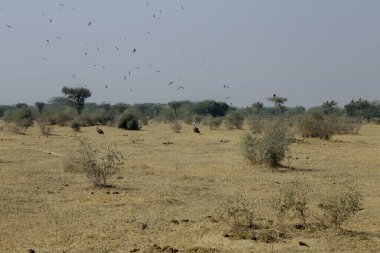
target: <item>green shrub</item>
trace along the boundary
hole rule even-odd
[[[232,129],[236,128],[238,129],[242,129],[242,126],[244,122],[244,117],[238,112],[234,111],[229,113],[225,116],[225,124],[228,129]]]
[[[141,128],[137,114],[134,113],[130,111],[127,111],[121,115],[118,120],[117,127],[122,129],[129,130],[140,130]]]
[[[250,134],[245,135],[242,140],[241,145],[241,149],[245,158],[246,158],[253,164],[263,164],[272,167],[278,166],[285,157],[286,152],[289,146],[291,138],[289,138],[288,133],[286,128],[280,124],[274,123],[266,129],[262,137]]]

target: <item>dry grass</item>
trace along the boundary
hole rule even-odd
[[[192,126],[183,125],[182,134],[176,134],[164,124],[152,124],[139,131],[127,131],[104,126],[105,135],[98,135],[93,127],[84,127],[78,135],[89,138],[94,144],[105,145],[116,143],[127,160],[118,175],[109,181],[114,187],[101,189],[93,187],[85,176],[62,171],[62,164],[65,154],[76,145],[74,133],[69,127],[57,127],[53,136],[41,139],[38,127],[30,128],[26,135],[18,135],[5,131],[0,131],[0,252],[26,252],[30,248],[40,252],[172,252],[177,249],[181,252],[380,252],[380,170],[380,125],[365,125],[359,135],[334,136],[330,142],[312,139],[299,140],[291,145],[291,158],[284,162],[290,169],[274,170],[251,167],[243,157],[239,148],[241,136],[250,130],[202,129],[202,135],[193,134]],[[310,200],[333,190],[330,185],[342,183],[354,183],[365,196],[364,209],[342,226],[343,230],[322,230],[294,232],[289,240],[271,244],[249,240],[235,240],[224,237],[229,225],[218,220],[215,210],[231,196],[238,192],[244,194],[252,203],[262,203],[256,207],[266,220],[274,219],[269,200],[283,187],[294,181],[305,179],[313,190]],[[305,241],[310,247],[298,246],[299,241]]]

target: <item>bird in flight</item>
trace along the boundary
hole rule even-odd
[[[136,51],[135,47],[133,50],[133,53],[137,52]]]
[[[117,50],[120,50],[119,47],[115,46],[116,51]]]
[[[85,53],[86,57],[88,54],[86,51]]]
[[[124,79],[125,80],[126,80],[127,76],[125,74]]]
[[[177,92],[179,89],[185,89],[183,88],[185,87],[181,86],[177,88]]]
[[[175,81],[171,81],[168,85],[172,85],[174,82]]]
[[[74,74],[71,76],[75,79],[76,79],[76,75]]]
[[[65,5],[63,4],[58,4],[63,7]]]
[[[47,60],[49,60],[45,57],[42,57],[42,59],[46,61]]]
[[[223,88],[231,88],[227,85],[223,85]]]
[[[229,99],[231,97],[226,97],[225,100]]]
[[[92,22],[90,21],[88,24],[88,26],[91,26]]]
[[[51,41],[49,40],[45,40],[49,43]]]
[[[44,17],[45,15],[45,14],[42,10],[41,13]]]
[[[156,16],[157,15],[153,14],[153,18],[156,18]]]
[[[51,17],[49,20],[49,21],[51,24],[53,20],[52,19]]]
[[[9,28],[15,28],[13,26],[6,24],[5,26]]]
[[[157,73],[161,72],[159,71],[161,70],[156,70]]]
[[[184,6],[182,5],[181,4],[181,9],[184,10]]]
[[[131,71],[130,72],[129,70],[128,75],[131,75]]]
[[[107,88],[105,89],[108,89],[108,85],[104,86]]]

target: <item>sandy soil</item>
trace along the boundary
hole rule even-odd
[[[110,127],[103,127],[104,135],[96,134],[95,127],[83,128],[79,135],[87,137],[98,147],[115,142],[126,157],[126,161],[121,170],[110,181],[112,188],[94,188],[85,175],[64,172],[62,164],[66,154],[76,146],[74,133],[69,127],[55,127],[51,137],[41,136],[37,127],[29,128],[25,135],[17,135],[4,130],[0,131],[0,252],[26,252],[31,248],[38,252],[177,252],[269,252],[380,252],[380,125],[365,125],[359,135],[346,135],[336,136],[330,141],[300,139],[291,145],[291,160],[284,161],[284,165],[291,166],[293,170],[282,169],[278,171],[250,166],[242,156],[239,147],[241,137],[247,130],[210,130],[206,127],[201,127],[201,135],[194,134],[190,125],[184,125],[181,133],[176,134],[165,124],[152,124],[139,131],[125,131]],[[256,204],[257,211],[266,219],[275,219],[270,207],[270,199],[280,192],[281,188],[297,180],[307,181],[311,188],[311,204],[327,194],[335,191],[334,185],[345,183],[356,186],[365,196],[364,209],[343,225],[343,230],[294,231],[289,239],[274,243],[266,243],[249,240],[233,240],[224,236],[230,229],[229,224],[219,218],[217,209],[229,197],[239,192]],[[299,246],[299,241],[307,242],[310,247]],[[174,144],[165,145],[166,141]]]

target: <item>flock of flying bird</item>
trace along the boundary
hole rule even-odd
[[[186,88],[184,86],[180,86],[176,87],[176,91],[183,90]],[[6,27],[10,29],[14,29],[15,27],[14,26],[9,24],[5,24]],[[173,86],[175,82],[176,81],[170,81],[167,86]],[[229,85],[223,85],[224,90],[225,89],[230,89]],[[87,26],[92,26],[94,22],[90,21],[87,24]],[[72,74],[72,79],[77,79],[77,75],[76,74]],[[134,55],[137,51],[137,49],[133,48],[132,52]],[[61,3],[59,3],[60,8],[65,7],[65,5]],[[49,17],[49,23],[53,23],[53,19]],[[50,39],[46,39],[47,44],[48,43],[52,43]],[[87,51],[85,51],[83,55],[88,56],[89,55]],[[120,49],[118,46],[114,46],[115,49],[119,51]],[[127,78],[127,75],[124,75],[123,78],[124,82]],[[42,57],[43,60],[46,61],[49,59],[46,57]],[[45,12],[41,11],[41,13],[44,17],[46,15]],[[132,71],[128,71],[128,76],[130,76]],[[105,88],[108,89],[110,85],[105,85]],[[183,10],[185,9],[183,5],[181,5],[181,9]],[[161,71],[156,69],[156,73],[160,73]],[[225,97],[225,101],[226,100],[230,99],[230,97]],[[63,37],[57,36],[57,39],[61,39]],[[106,70],[106,66],[103,65],[102,68]],[[149,6],[149,2],[147,2],[145,6]],[[156,18],[156,14],[153,14],[153,18]],[[97,50],[99,53],[100,49],[98,46]],[[98,66],[95,64],[93,64],[93,68],[94,67]],[[136,66],[137,69],[140,69],[140,66]],[[71,40],[71,44],[76,42]],[[130,89],[131,93],[134,89]],[[162,13],[162,10],[160,10],[159,13]],[[179,78],[178,81],[181,81],[181,78]],[[73,11],[76,8],[72,8]],[[85,43],[88,44],[89,42]],[[152,64],[148,65],[151,66],[151,65]]]

